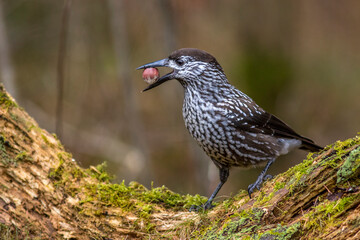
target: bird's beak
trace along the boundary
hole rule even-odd
[[[174,78],[173,75],[173,71],[161,77],[155,82],[149,85],[148,87],[143,90],[143,92],[151,89],[162,84],[163,83]],[[158,67],[168,67],[168,62],[170,61],[166,58],[161,60],[146,64],[139,67],[137,69],[155,68]]]

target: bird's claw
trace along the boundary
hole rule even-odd
[[[252,183],[254,184],[251,184],[248,186],[248,190],[249,198],[251,198],[251,195],[254,191],[256,187],[259,191],[259,189],[258,185],[255,184],[257,183]]]
[[[189,208],[189,212],[199,212],[202,208],[203,210],[203,206],[201,205],[193,205]]]
[[[263,179],[264,181],[269,180],[273,178],[273,176],[269,174],[265,175],[265,177]]]
[[[206,202],[205,204],[201,205],[192,205],[189,210],[191,212],[198,212],[203,210],[207,210],[212,208],[216,205],[214,205],[210,202]]]
[[[251,198],[251,194],[254,192],[255,188],[259,190],[260,190],[260,187],[263,182],[264,181],[270,179],[274,178],[273,177],[273,176],[268,174],[263,177],[259,176],[259,177],[255,182],[255,183],[249,185],[248,188],[248,193],[250,198]]]

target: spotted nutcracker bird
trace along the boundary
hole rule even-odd
[[[230,168],[234,166],[239,167],[250,167],[266,165],[264,169],[253,184],[248,185],[248,191],[250,198],[255,188],[259,189],[262,182],[270,176],[265,174],[277,157],[283,155],[296,148],[314,152],[323,149],[311,140],[300,135],[278,118],[264,110],[245,94],[230,84],[222,68],[213,56],[202,50],[191,48],[184,48],[175,51],[167,58],[140,66],[136,69],[143,69],[161,67],[168,67],[174,70],[159,78],[143,91],[149,90],[171,79],[176,79],[184,88],[183,116],[186,127],[191,135],[219,169],[220,177],[220,182],[206,203],[202,206],[196,207],[195,211],[201,208],[208,209],[212,207],[212,201],[228,178]]]

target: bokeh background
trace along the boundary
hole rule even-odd
[[[96,165],[106,161],[110,172],[116,176],[115,182],[138,181],[148,187],[165,185],[176,192],[209,195],[218,182],[218,172],[207,157],[190,137],[184,126],[181,112],[183,97],[183,88],[174,80],[148,92],[140,93],[146,86],[141,77],[141,71],[135,71],[137,66],[168,56],[173,50],[184,47],[193,47],[205,50],[214,55],[223,67],[231,83],[253,98],[257,103],[286,122],[298,132],[315,140],[318,144],[323,145],[353,137],[360,129],[360,1],[311,0],[293,1],[227,0],[223,1],[189,0],[176,1],[164,0],[89,0],[85,1],[11,0],[0,0],[0,79],[16,99],[39,123],[41,127],[57,134],[67,149],[81,166]],[[256,179],[261,169],[233,169],[228,182],[220,192],[220,198],[234,194],[240,189],[244,189]],[[270,169],[270,174],[277,174],[300,162],[307,154],[299,150],[287,156],[281,157]]]

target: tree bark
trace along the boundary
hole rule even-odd
[[[86,169],[80,168],[70,154],[64,148],[55,136],[40,128],[37,124],[8,94],[1,85],[0,92],[0,232],[2,239],[166,239],[350,239],[360,239],[360,179],[360,136],[327,146],[322,152],[311,154],[300,164],[266,182],[250,199],[245,191],[241,191],[233,197],[218,203],[212,210],[196,213],[186,210],[193,204],[203,203],[206,199],[200,196],[180,195],[170,191],[166,187],[147,189],[138,183],[123,184],[111,184],[111,178],[104,169],[104,164]]]

